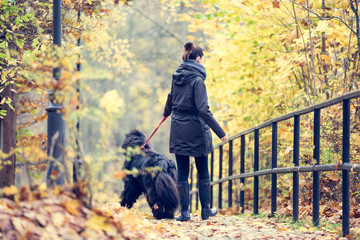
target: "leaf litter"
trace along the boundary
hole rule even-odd
[[[191,220],[187,222],[180,222],[173,219],[169,219],[157,220],[152,217],[151,214],[138,212],[131,210],[141,221],[137,226],[144,227],[149,224],[153,226],[153,230],[157,233],[152,236],[146,236],[146,239],[182,239],[187,240],[218,239],[276,239],[307,239],[311,240],[320,239],[327,239],[331,240],[340,239],[348,239],[346,238],[340,238],[337,233],[331,233],[317,229],[313,227],[303,227],[302,229],[294,230],[286,223],[278,221],[274,221],[274,218],[268,219],[253,217],[249,215],[237,215],[240,213],[239,209],[229,209],[220,210],[218,215],[207,220],[201,220],[199,209],[195,213],[191,213]],[[114,215],[118,214],[123,218],[125,212],[130,210],[122,209],[118,203],[109,203],[103,207],[110,208]]]
[[[22,187],[19,191],[12,187],[0,189],[0,239],[15,240],[62,239],[76,240],[93,239],[145,239],[147,235],[151,236],[152,228],[149,223],[149,230],[144,226],[141,228],[136,225],[138,217],[131,211],[126,209],[122,209],[122,213],[112,213],[110,208],[90,208],[88,205],[86,194],[83,190],[87,188],[83,184],[69,186],[50,188],[48,189],[42,185],[35,187],[31,190],[26,187]]]
[[[89,239],[182,239],[200,240],[205,239],[339,239],[338,234],[325,232],[312,227],[295,230],[286,224],[272,220],[244,215],[239,216],[239,209],[231,209],[220,210],[218,215],[205,221],[201,220],[200,211],[191,214],[191,220],[187,222],[180,222],[173,219],[155,220],[151,214],[121,207],[119,203],[107,203],[98,208],[89,208],[84,185],[79,184],[70,186],[52,188],[48,189],[42,185],[35,187],[31,190],[23,186],[19,191],[13,187],[0,189],[0,239],[19,239],[23,240],[58,239],[80,240]]]

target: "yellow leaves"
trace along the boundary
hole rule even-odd
[[[319,22],[316,28],[316,31],[322,32],[326,32],[328,29],[328,21],[324,21],[326,20],[322,21],[319,21]]]
[[[321,55],[321,59],[325,61],[326,64],[329,64],[331,60],[331,57],[327,55],[323,54]]]
[[[91,164],[92,160],[92,157],[88,154],[87,153],[84,157],[84,159],[85,163],[90,164]]]
[[[66,210],[70,213],[75,216],[79,216],[81,215],[79,211],[78,210],[79,206],[80,208],[80,203],[79,201],[75,199],[72,199],[62,203],[62,206],[64,206]]]
[[[103,97],[100,100],[100,107],[104,109],[105,109],[106,113],[110,114],[111,113],[120,113],[121,109],[123,109],[125,106],[124,100],[120,97],[116,89],[114,89],[105,93]]]
[[[289,33],[285,38],[285,41],[290,43],[291,42],[295,39],[297,39],[299,37],[298,34],[297,30],[295,29]]]
[[[7,196],[11,196],[17,194],[19,192],[17,188],[13,185],[12,185],[8,187],[4,187],[2,190],[3,193]]]
[[[85,227],[89,229],[96,230],[102,230],[106,232],[110,235],[115,235],[117,231],[115,226],[114,225],[109,223],[108,220],[109,219],[105,216],[102,216],[97,214],[93,214],[90,219],[87,220],[85,224]]]
[[[306,232],[307,230],[307,228],[305,227],[300,227],[299,230],[303,232]]]
[[[30,162],[33,163],[44,161],[47,159],[47,153],[40,147],[42,146],[25,146],[27,147],[20,148],[18,149],[18,153],[23,155],[22,156],[26,159],[25,160]]]
[[[41,192],[46,191],[47,187],[46,188],[46,183],[41,183],[38,188],[39,191]]]
[[[59,186],[55,186],[53,190],[54,195],[57,196],[61,193],[61,190]]]
[[[194,41],[195,39],[196,38],[192,35],[188,35],[187,37],[189,41]]]
[[[73,147],[69,146],[66,146],[66,153],[69,158],[74,158],[76,157],[76,153]]]
[[[298,229],[302,232],[309,232],[307,233],[312,232],[314,232],[316,229],[316,227],[311,227],[307,228],[305,227],[301,227]]]
[[[164,224],[160,223],[161,224],[157,224],[155,227],[156,231],[161,232],[163,227],[164,227]]]

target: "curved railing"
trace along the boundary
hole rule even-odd
[[[360,166],[355,164],[350,164],[350,100],[356,98],[360,97],[360,90],[356,90],[330,100],[299,110],[281,116],[268,121],[230,137],[228,141],[217,145],[211,155],[210,161],[211,191],[211,206],[213,202],[213,185],[219,185],[218,202],[218,207],[222,209],[222,183],[228,182],[228,206],[232,207],[232,181],[238,179],[244,184],[246,178],[254,178],[253,203],[253,210],[254,214],[258,214],[259,190],[259,176],[266,175],[271,175],[271,215],[273,216],[277,208],[276,204],[277,194],[277,174],[288,173],[293,173],[293,222],[298,221],[299,213],[299,172],[312,172],[313,184],[312,190],[313,194],[312,198],[313,208],[313,223],[316,227],[319,223],[320,187],[319,171],[342,171],[342,228],[343,236],[347,236],[350,232],[350,186],[349,171],[353,171],[360,172]],[[343,103],[342,148],[342,164],[320,164],[320,116],[321,110],[339,103]],[[313,130],[314,142],[314,148],[313,157],[316,161],[314,165],[310,166],[299,166],[300,134],[300,116],[314,112],[314,126]],[[278,152],[278,123],[294,118],[293,131],[293,167],[277,168]],[[271,126],[272,128],[271,169],[259,170],[259,130]],[[254,132],[254,137],[253,172],[245,172],[245,136]],[[233,141],[240,138],[240,174],[233,176]],[[223,147],[228,144],[228,176],[222,177],[223,153]],[[214,152],[218,150],[219,162],[219,169],[218,180],[214,181]],[[240,206],[244,212],[244,190],[240,191]],[[193,171],[194,167],[192,165],[191,170],[191,186],[193,183]],[[198,190],[191,191],[191,195],[197,194]],[[196,196],[196,206],[198,206],[198,196]]]

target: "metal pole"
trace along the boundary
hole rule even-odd
[[[245,170],[245,135],[241,135],[241,142],[240,159],[240,173],[243,174]],[[240,182],[241,182],[243,187],[241,191],[240,192],[240,207],[242,208],[241,212],[244,213],[244,189],[245,179],[243,178],[241,178]]]
[[[190,192],[192,191],[193,185],[193,166],[191,163],[190,168],[190,184],[189,189],[190,187]],[[192,212],[192,204],[193,194],[191,194],[190,197],[190,202],[189,200],[190,206],[190,212]]]
[[[219,148],[219,175],[219,179],[223,178],[222,177],[222,163],[223,151],[223,147],[222,144]],[[219,183],[219,189],[218,204],[218,208],[221,209],[222,209],[222,183]]]
[[[76,183],[79,181],[80,173],[79,171],[82,163],[80,157],[81,156],[80,151],[79,137],[80,135],[80,121],[79,117],[78,117],[76,125],[76,142],[77,152],[75,161],[73,163],[73,182]],[[78,79],[76,83],[76,92],[78,100],[77,106],[76,107],[76,111],[79,111],[80,107],[79,102],[80,104],[81,99],[80,94],[80,79]],[[81,71],[81,66],[80,55],[79,53],[79,58],[77,63],[76,66],[76,70],[79,74]],[[79,30],[79,37],[77,41],[77,46],[80,47],[81,45],[81,33]],[[80,24],[81,18],[81,12],[79,9],[78,14],[78,18],[77,20]]]
[[[254,172],[255,172],[259,170],[259,131],[257,128],[254,133]],[[259,193],[259,176],[254,176],[254,214],[258,214]]]
[[[301,116],[297,115],[294,118],[294,140],[293,145],[294,143],[293,150],[293,157],[294,167],[299,166],[299,159],[300,139],[300,117]],[[293,222],[297,222],[298,221],[299,209],[299,173],[294,171],[293,176]]]
[[[319,213],[320,193],[320,187],[319,172],[313,171],[313,225],[318,227],[319,223]],[[314,158],[316,161],[315,165],[319,165],[320,163],[320,113],[320,109],[315,109],[314,112]]]
[[[46,110],[48,112],[47,129],[48,138],[47,153],[49,158],[48,162],[47,181],[47,185],[50,186],[55,184],[59,185],[63,185],[65,182],[65,172],[60,170],[60,166],[65,167],[62,158],[62,150],[65,146],[65,123],[63,118],[62,109],[62,103],[58,102],[55,97],[55,92],[49,92],[50,103]],[[61,47],[62,29],[61,30],[62,25],[61,6],[62,0],[53,0],[53,43],[55,49]],[[53,68],[53,76],[57,82],[60,78],[60,67]],[[55,134],[58,134],[57,139],[54,138]]]
[[[197,191],[196,194],[196,202],[195,209],[198,210],[199,208],[199,191]],[[196,172],[196,189],[199,190],[199,172]]]
[[[350,185],[349,170],[342,170],[342,208],[343,206],[342,213],[342,229],[344,237],[350,234]],[[343,148],[342,153],[343,163],[350,163],[350,101],[351,100],[347,99],[343,101]]]
[[[272,168],[277,168],[277,141],[278,123],[276,122],[275,121],[272,125]],[[277,208],[277,175],[276,173],[272,173],[272,177],[271,194],[271,216],[274,216],[275,213]]]
[[[196,202],[195,209],[198,210],[199,204],[199,176],[198,172],[197,172],[196,176],[197,175],[196,179],[197,179],[196,185],[196,189],[198,189],[198,191],[196,193]]]
[[[233,172],[233,142],[231,139],[229,142],[229,167],[228,172],[229,176],[232,176]],[[232,182],[231,179],[228,183],[228,207],[232,207]]]
[[[210,174],[211,182],[213,181],[214,169],[214,152],[211,152],[210,167]],[[213,185],[211,185],[210,190],[211,188],[210,193],[210,206],[212,209],[213,205]]]

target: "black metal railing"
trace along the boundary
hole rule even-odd
[[[253,210],[254,214],[258,214],[259,203],[259,176],[267,175],[271,175],[271,214],[273,217],[277,209],[277,174],[288,173],[293,173],[293,222],[298,221],[299,215],[299,172],[312,172],[313,183],[312,188],[313,222],[314,226],[319,226],[320,186],[320,172],[325,171],[342,171],[342,228],[343,236],[349,235],[350,231],[350,182],[349,171],[353,171],[360,172],[360,166],[355,164],[350,164],[350,101],[351,99],[360,97],[360,89],[318,104],[272,119],[261,124],[230,137],[228,141],[215,146],[215,150],[211,153],[210,162],[211,194],[211,207],[213,204],[213,185],[219,185],[218,200],[218,208],[222,209],[222,182],[228,182],[228,206],[231,207],[233,203],[232,198],[232,181],[240,179],[241,184],[245,184],[245,178],[253,178],[254,187],[253,194]],[[321,110],[339,103],[343,103],[342,148],[342,164],[320,164],[320,144]],[[299,166],[300,138],[300,116],[314,112],[314,126],[313,130],[314,142],[314,148],[313,157],[315,160],[315,164],[311,166]],[[277,168],[278,148],[278,123],[292,118],[294,119],[293,132],[293,167]],[[259,170],[259,129],[272,126],[272,138],[271,169]],[[254,152],[253,156],[254,172],[245,172],[245,136],[254,132]],[[233,140],[240,138],[240,175],[233,175]],[[223,147],[228,144],[229,169],[227,178],[222,176],[223,162]],[[219,169],[218,180],[214,181],[214,175],[215,151],[218,151],[219,161]],[[244,190],[240,190],[240,206],[244,213]],[[197,194],[197,190],[191,191],[191,195]],[[193,182],[193,174],[191,174],[191,185]],[[198,202],[195,207],[198,208]]]

